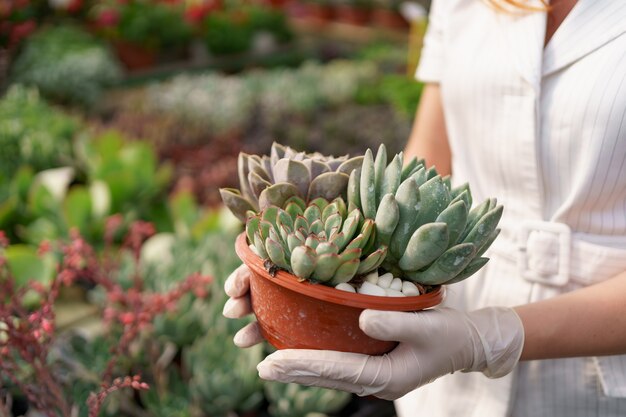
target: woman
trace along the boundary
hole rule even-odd
[[[505,207],[501,234],[490,251],[491,261],[475,276],[448,289],[445,307],[419,313],[363,312],[360,324],[364,331],[374,337],[402,342],[389,356],[377,357],[326,351],[283,350],[270,355],[258,367],[262,378],[342,389],[364,395],[395,399],[399,416],[626,416],[626,159],[626,3],[621,0],[553,0],[548,11],[525,10],[542,4],[507,0],[437,0],[433,3],[428,31],[417,76],[427,83],[406,153],[424,157],[441,172],[452,171],[455,183],[470,182],[476,201],[495,195]],[[238,269],[227,282],[226,289],[231,297],[224,314],[237,317],[248,312],[246,269]],[[261,340],[255,324],[241,330],[234,342],[246,347]]]

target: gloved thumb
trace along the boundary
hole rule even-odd
[[[409,342],[414,341],[420,335],[431,335],[431,332],[436,324],[428,317],[424,317],[431,312],[426,311],[417,313],[411,312],[402,312],[371,310],[365,310],[360,314],[359,324],[360,328],[370,337],[380,340],[388,341]]]

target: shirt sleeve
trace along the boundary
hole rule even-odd
[[[416,79],[425,82],[439,82],[441,76],[443,65],[443,25],[444,14],[442,11],[442,4],[450,0],[432,0],[428,21],[428,26],[426,32],[418,66],[416,73]]]

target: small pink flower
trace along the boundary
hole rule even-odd
[[[100,12],[97,19],[98,24],[103,27],[112,27],[117,25],[119,21],[119,13],[114,9],[105,9]],[[108,221],[107,224],[108,227]]]

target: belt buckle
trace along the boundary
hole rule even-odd
[[[539,221],[524,221],[521,225],[519,234],[518,257],[518,269],[521,276],[527,281],[554,286],[563,286],[568,282],[570,271],[571,235],[571,229],[566,224],[553,222]],[[557,235],[558,239],[558,269],[556,274],[545,275],[541,275],[529,268],[528,260],[529,257],[527,243],[532,232],[545,232]]]

